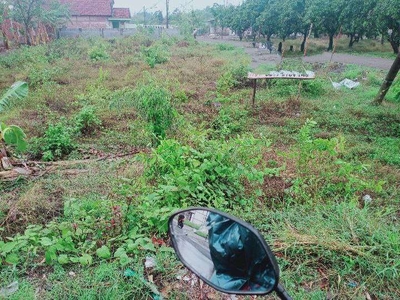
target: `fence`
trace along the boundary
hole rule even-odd
[[[117,29],[105,28],[100,29],[63,29],[59,30],[57,38],[70,37],[68,38],[75,37],[81,37],[86,38],[95,37],[112,38],[124,36],[131,36],[136,34],[139,32],[143,31],[143,28],[123,28]],[[159,38],[163,35],[174,36],[179,36],[180,34],[179,29],[173,28],[175,29],[165,28],[160,27],[158,28],[146,28],[146,32],[150,33],[154,38]]]

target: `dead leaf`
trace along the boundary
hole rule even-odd
[[[170,291],[172,290],[172,286],[170,285],[165,286],[161,291],[161,295],[164,296],[162,297],[168,299]]]
[[[148,281],[152,283],[154,283],[153,276],[154,275],[149,275],[148,277]]]
[[[32,174],[32,170],[18,167],[14,168],[13,171],[17,172],[19,174],[24,175],[28,175]]]
[[[2,157],[1,159],[1,163],[3,167],[4,170],[9,170],[13,168],[13,166],[8,157]]]

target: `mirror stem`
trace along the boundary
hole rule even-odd
[[[275,290],[276,293],[281,300],[292,300],[292,299],[281,284],[278,284]]]

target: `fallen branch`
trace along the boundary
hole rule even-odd
[[[12,181],[18,178],[23,177],[27,177],[34,178],[41,177],[47,174],[52,173],[60,172],[66,175],[76,175],[88,172],[88,170],[76,169],[67,169],[61,170],[57,167],[67,167],[79,164],[88,164],[96,162],[105,161],[111,161],[124,158],[133,156],[140,152],[136,150],[126,154],[111,156],[106,156],[99,158],[95,159],[79,160],[67,161],[45,162],[41,162],[35,161],[15,163],[14,164],[22,167],[15,167],[11,170],[5,171],[0,172],[0,181]]]

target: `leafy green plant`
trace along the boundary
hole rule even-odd
[[[98,117],[95,112],[95,108],[92,106],[84,106],[78,113],[75,117],[74,120],[75,130],[80,133],[84,134],[88,134],[97,128],[102,124],[101,120]]]
[[[147,48],[143,48],[142,52],[145,58],[146,63],[152,68],[154,68],[156,64],[161,64],[167,62],[169,58],[168,59],[167,53],[164,48],[158,45],[154,45]]]
[[[320,79],[315,79],[313,80],[306,80],[302,81],[301,86],[300,92],[302,95],[304,94],[316,97],[317,96],[321,96],[325,94],[324,81]]]
[[[396,101],[400,102],[400,79],[397,79],[393,84],[391,88],[393,90],[391,91],[394,95],[394,97]]]
[[[223,51],[231,51],[236,49],[234,45],[219,43],[220,44],[216,44],[218,45],[216,46],[218,50]]]
[[[104,61],[108,60],[110,56],[109,55],[104,48],[105,47],[98,46],[96,46],[89,50],[89,58],[93,61]]]
[[[315,138],[312,135],[312,129],[318,124],[314,121],[308,119],[303,127],[302,127],[298,136],[298,150],[297,165],[299,177],[294,180],[291,189],[291,194],[300,199],[307,201],[307,199],[318,199],[322,201],[336,200],[353,199],[366,190],[373,191],[377,193],[382,192],[385,181],[365,181],[359,177],[366,170],[367,166],[357,163],[346,162],[340,157],[345,148],[345,140],[341,137],[329,139]]]
[[[32,144],[30,148],[30,152],[35,157],[42,157],[42,159],[46,161],[50,161],[60,159],[64,156],[69,154],[75,147],[72,137],[72,129],[66,126],[63,122],[60,122],[56,124],[49,124],[45,132],[43,137],[36,138],[32,139]]]
[[[12,102],[15,98],[16,99],[20,100],[26,97],[27,97],[29,90],[28,84],[26,82],[18,81],[12,85],[0,99],[0,112],[2,112],[6,109],[12,106]]]
[[[14,125],[7,125],[0,121],[0,141],[3,141],[7,144],[15,146],[18,151],[25,151],[27,147],[26,136],[22,129],[18,126]],[[18,99],[20,100],[24,98],[28,95],[28,86],[26,82],[17,81],[19,82],[14,83],[0,99],[0,113],[11,106],[14,99]]]
[[[239,109],[227,109],[223,108],[218,112],[218,116],[215,118],[210,127],[214,130],[215,135],[224,138],[234,134],[240,133],[243,129],[245,125],[245,118],[247,114],[247,111]]]
[[[150,130],[154,135],[156,139],[164,139],[166,132],[171,126],[176,115],[171,103],[172,95],[168,90],[160,86],[153,81],[151,81],[147,84],[139,85],[135,91],[135,96],[136,102],[134,104],[142,117],[144,119],[150,124]]]
[[[15,125],[11,125],[7,126],[4,122],[0,123],[0,136],[3,141],[7,144],[15,146],[18,151],[25,151],[27,147],[26,136],[22,129],[19,127]]]
[[[236,145],[218,142],[203,142],[196,148],[185,146],[174,140],[163,140],[153,153],[151,159],[147,160],[149,180],[155,179],[158,181],[157,188],[145,198],[152,203],[159,203],[168,207],[183,207],[197,205],[206,205],[214,207],[230,207],[243,204],[244,188],[242,184],[242,180],[248,180],[250,185],[262,182],[265,173],[254,168],[251,164],[247,165],[234,161],[241,149]]]
[[[51,64],[46,63],[44,64],[38,64],[32,65],[31,69],[30,67],[28,78],[31,86],[36,87],[43,84],[51,82],[54,82],[54,78],[59,74],[63,72],[63,71],[60,67],[54,66],[49,65]]]
[[[220,92],[226,92],[230,90],[231,88],[238,87],[242,85],[246,82],[247,74],[249,70],[249,69],[246,65],[242,64],[238,64],[231,67],[224,73],[220,77],[217,82],[217,90]]]

